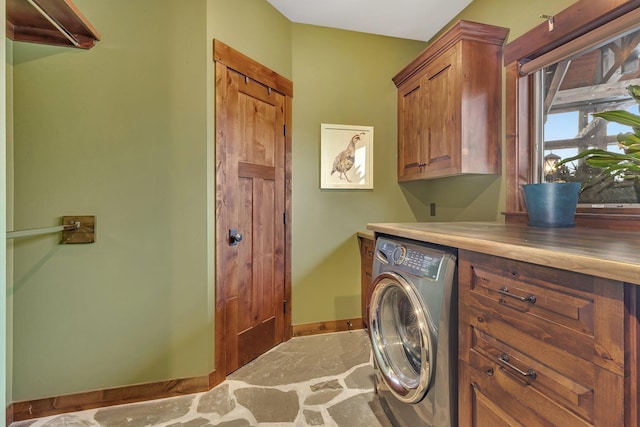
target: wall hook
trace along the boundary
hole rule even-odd
[[[542,14],[538,16],[540,17],[538,18],[546,19],[548,22],[548,26],[549,30],[548,31],[550,32],[554,30],[554,17],[550,15]]]

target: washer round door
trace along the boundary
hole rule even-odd
[[[433,371],[432,366],[435,355],[434,342],[430,333],[428,315],[414,287],[399,275],[392,273],[382,273],[374,279],[370,305],[370,333],[373,353],[378,367],[386,384],[395,397],[406,403],[416,403],[423,399],[431,383]]]

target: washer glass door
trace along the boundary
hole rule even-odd
[[[428,315],[414,287],[399,275],[392,273],[383,273],[374,280],[370,306],[370,333],[375,360],[385,382],[393,394],[400,400],[407,403],[417,403],[423,398],[430,385],[432,374],[432,355],[434,355],[433,340],[429,328]]]

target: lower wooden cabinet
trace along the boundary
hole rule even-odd
[[[630,424],[637,414],[637,403],[629,399],[629,393],[637,384],[637,377],[629,379],[631,372],[637,373],[636,353],[629,328],[629,298],[624,295],[632,287],[624,283],[468,251],[459,250],[459,426],[621,426]]]
[[[375,240],[366,237],[358,236],[359,241],[361,264],[361,303],[362,319],[364,327],[368,327],[369,288],[372,281],[372,276],[373,258],[375,246]]]

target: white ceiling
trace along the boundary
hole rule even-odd
[[[415,40],[428,41],[473,0],[267,0],[286,17],[293,22],[395,37]]]

